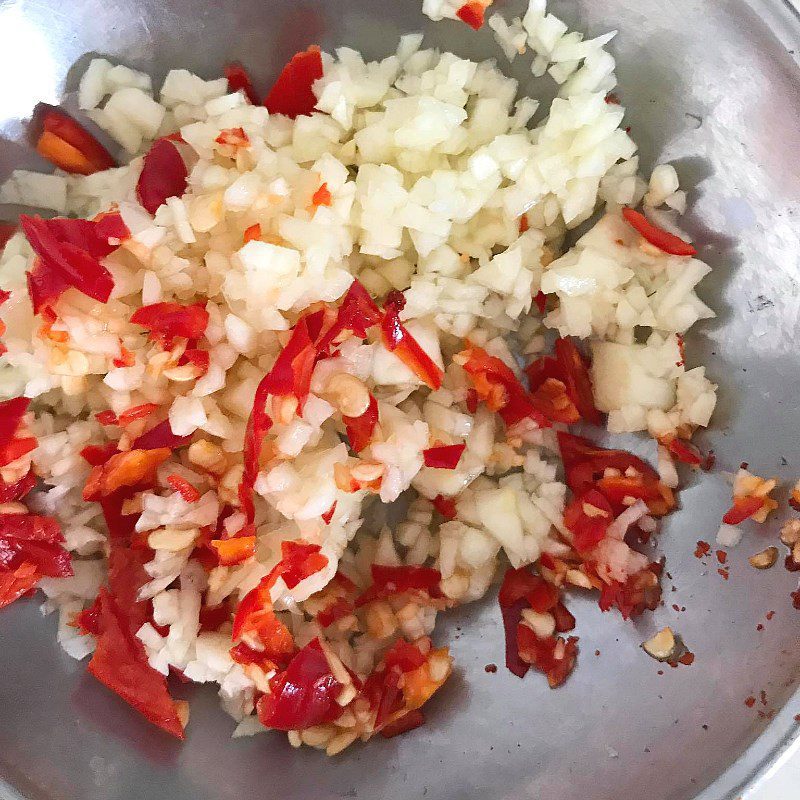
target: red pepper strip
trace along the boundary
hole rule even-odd
[[[260,239],[262,235],[261,227],[259,223],[255,223],[246,228],[243,234],[243,242],[246,244],[251,241]]]
[[[312,196],[312,204],[314,207],[323,206],[330,206],[332,202],[332,196],[330,191],[327,186],[327,183],[323,182],[319,188],[315,192]]]
[[[289,589],[293,588],[308,577],[324,569],[328,564],[328,558],[321,553],[321,546],[298,540],[289,540],[281,543],[281,549],[282,559],[278,566],[280,575]]]
[[[456,16],[465,23],[475,30],[479,30],[483,26],[485,9],[483,4],[479,2],[469,2],[459,8],[456,12]]]
[[[352,449],[358,454],[369,445],[379,418],[379,414],[377,401],[374,396],[370,395],[370,401],[367,409],[360,417],[351,417],[343,416],[342,420],[346,428],[346,433]]]
[[[25,476],[18,481],[12,484],[8,484],[0,479],[0,503],[14,502],[22,499],[33,489],[36,484],[36,477],[31,470]]]
[[[435,509],[444,517],[449,520],[455,519],[457,514],[456,503],[455,498],[451,497],[446,497],[440,494],[435,497],[432,502]]]
[[[764,497],[759,497],[745,496],[743,497],[734,497],[732,507],[723,517],[723,522],[727,524],[734,525],[738,524],[750,518],[761,509],[764,504]]]
[[[153,403],[144,403],[127,409],[120,414],[118,420],[118,424],[123,427],[135,421],[146,418],[158,409],[160,405]]]
[[[323,628],[327,627],[336,621],[352,613],[354,609],[353,603],[345,598],[339,597],[334,600],[330,605],[324,608],[317,614],[316,619],[319,625]]]
[[[17,225],[0,221],[0,253],[1,253],[8,241],[16,232],[18,227]],[[7,300],[8,292],[4,292]]]
[[[229,649],[230,657],[237,663],[244,665],[256,665],[265,672],[269,672],[277,669],[277,665],[265,656],[263,652],[253,649],[243,642]]]
[[[136,193],[140,203],[150,214],[155,214],[158,208],[165,203],[168,198],[182,195],[186,190],[188,174],[186,164],[174,143],[164,138],[155,141],[145,156],[141,173],[136,186]]]
[[[663,516],[673,509],[675,505],[674,495],[671,489],[661,482],[640,476],[631,478],[621,476],[604,478],[597,481],[596,486],[611,503],[617,512],[621,512],[626,506],[625,498],[631,497],[645,501],[652,516]]]
[[[614,519],[614,513],[608,500],[598,489],[588,489],[574,497],[565,510],[564,517],[564,524],[573,534],[573,544],[579,555],[590,551],[605,538],[609,526]]]
[[[566,424],[572,424],[577,422],[581,419],[581,415],[572,400],[569,396],[565,384],[560,380],[549,378],[531,394],[531,401],[535,408],[547,419],[552,422],[558,422]]]
[[[336,509],[337,501],[334,501],[331,507],[326,512],[321,515],[322,520],[324,521],[326,525],[329,525],[334,515]]]
[[[80,451],[81,457],[92,466],[100,466],[110,459],[117,451],[117,442],[109,442],[104,445],[88,445]]]
[[[576,493],[581,492],[587,483],[592,484],[601,477],[607,468],[617,469],[624,475],[627,469],[632,468],[649,481],[659,482],[658,473],[648,464],[641,459],[626,451],[606,449],[599,447],[587,439],[563,432],[558,432],[557,436],[560,450],[565,469],[567,484]]]
[[[424,724],[425,720],[421,709],[411,709],[400,717],[382,727],[380,731],[380,735],[385,738],[391,738],[417,728]]]
[[[499,413],[507,426],[511,426],[529,417],[540,427],[550,427],[550,423],[546,418],[534,405],[530,396],[509,367],[497,357],[491,356],[481,348],[470,345],[463,354],[468,358],[463,368],[468,374],[479,397],[486,402],[490,409]]]
[[[149,338],[154,341],[160,342],[165,349],[171,349],[175,338],[199,339],[205,331],[209,320],[209,315],[203,303],[196,303],[189,305],[183,305],[172,302],[161,302],[139,307],[130,318],[131,323],[147,328],[150,332]]]
[[[0,449],[0,467],[4,466],[11,463],[33,451],[37,445],[37,439],[33,437],[27,437],[14,439],[6,445]]]
[[[114,283],[110,272],[100,263],[95,241],[83,242],[81,246],[75,244],[74,239],[83,236],[87,225],[93,224],[84,220],[64,220],[60,219],[44,220],[38,216],[20,215],[20,223],[31,246],[40,259],[29,276],[29,289],[35,313],[39,312],[43,299],[50,300],[57,296],[68,286],[72,286],[82,293],[103,303],[108,302]],[[84,222],[82,226],[71,226],[70,222]],[[107,254],[119,245],[109,246]]]
[[[210,355],[209,351],[195,348],[185,350],[178,362],[178,366],[190,364],[196,368],[200,375],[205,375],[208,371],[210,363]]]
[[[373,584],[356,599],[356,607],[360,607],[371,601],[407,592],[418,592],[427,594],[431,598],[441,597],[440,583],[442,574],[437,570],[431,568],[418,566],[391,566],[372,564],[371,569]]]
[[[0,307],[10,298],[10,292],[0,289]],[[0,320],[0,338],[6,333],[6,326],[2,319]],[[2,239],[2,224],[0,224],[0,256],[1,254],[5,243]],[[0,340],[0,356],[7,352],[7,348]]]
[[[532,573],[528,567],[523,567],[518,569],[509,568],[505,573],[498,597],[499,604],[503,607],[509,607],[515,605],[520,599],[525,599],[528,606],[541,613],[551,610],[558,603],[559,597],[558,590],[539,576]]]
[[[0,447],[7,445],[13,438],[31,402],[29,398],[20,397],[0,402]]]
[[[384,662],[388,670],[397,667],[403,672],[410,672],[422,666],[427,660],[426,656],[417,647],[403,639],[398,639],[384,655]]]
[[[698,448],[689,442],[674,437],[669,441],[668,448],[669,452],[680,462],[694,466],[701,466],[703,462],[703,457]]]
[[[201,631],[216,631],[225,623],[230,621],[232,613],[231,605],[228,601],[224,601],[216,606],[202,606],[199,613],[200,626]]]
[[[534,392],[540,387],[549,379],[555,379],[563,382],[563,375],[559,365],[555,358],[548,356],[543,356],[533,362],[525,368],[525,372],[528,378],[530,391]]]
[[[132,444],[132,449],[149,450],[164,448],[168,448],[174,450],[188,444],[191,440],[191,436],[179,436],[173,433],[170,425],[169,420],[164,420],[137,438]]]
[[[534,302],[540,314],[540,315],[544,316],[546,311],[547,297],[541,290],[534,296]]]
[[[103,145],[74,119],[59,108],[41,102],[34,112],[34,119],[38,119],[42,129],[36,147],[38,153],[66,172],[85,175],[115,167],[117,163]]]
[[[466,447],[465,443],[456,445],[438,446],[425,449],[423,453],[424,462],[425,466],[433,468],[455,470]]]
[[[309,332],[307,319],[303,316],[295,325],[291,337],[281,352],[266,378],[267,383],[266,390],[269,394],[278,396],[295,395],[302,405],[310,390],[310,383],[317,351]]]
[[[420,380],[432,389],[436,390],[442,385],[443,371],[433,361],[400,321],[399,314],[405,304],[405,299],[401,292],[394,290],[387,295],[381,326],[382,341],[385,347],[396,355]]]
[[[554,616],[556,623],[556,631],[560,633],[572,631],[575,628],[576,622],[575,618],[560,601],[550,611]]]
[[[637,616],[645,610],[655,610],[658,606],[661,596],[661,589],[659,585],[653,585],[652,575],[660,573],[660,565],[653,563],[638,573],[629,577],[625,583],[618,582],[606,583],[601,581],[600,597],[598,603],[601,610],[605,612],[616,606],[620,611],[625,620]]]
[[[216,143],[233,147],[247,147],[251,144],[249,138],[242,127],[223,129],[215,140]]]
[[[242,479],[238,492],[240,504],[248,522],[252,524],[255,514],[252,492],[260,467],[259,461],[264,438],[272,425],[272,420],[266,412],[265,407],[269,394],[269,374],[260,381],[255,394],[253,406],[246,428],[244,440],[243,463],[244,467]]]
[[[367,291],[358,280],[354,280],[351,284],[340,305],[335,322],[317,342],[317,349],[322,354],[327,354],[332,346],[339,342],[339,336],[348,331],[362,339],[366,337],[367,330],[381,321],[381,313]]]
[[[644,239],[657,248],[668,254],[679,256],[694,256],[698,252],[693,245],[670,233],[654,225],[641,213],[627,207],[622,209],[622,214],[624,218]]]
[[[11,571],[0,570],[0,608],[5,607],[21,597],[34,588],[40,577],[34,565],[29,562],[23,562]]]
[[[332,674],[330,666],[318,639],[315,638],[294,656],[285,671],[276,675],[271,682],[271,693],[262,695],[257,704],[257,714],[262,724],[269,728],[286,731],[299,730],[334,721],[343,711],[335,701],[342,687]]]
[[[198,502],[201,496],[200,491],[184,478],[176,474],[172,474],[167,477],[167,482],[174,491],[180,494],[183,500],[190,503]]]
[[[27,514],[23,515],[1,514],[0,519],[0,570],[16,569],[24,562],[33,563],[38,574],[53,577],[68,577],[73,575],[70,554],[60,545],[64,541],[58,522],[52,518]]]
[[[174,702],[168,694],[165,678],[150,666],[143,645],[130,630],[127,620],[115,599],[105,588],[101,588],[99,597],[98,635],[96,649],[88,666],[89,672],[152,723],[181,740],[186,737]]]
[[[219,564],[223,566],[230,566],[241,563],[255,555],[256,537],[254,536],[239,536],[234,538],[213,540],[208,544],[217,552]]]
[[[556,358],[561,370],[562,380],[566,387],[567,393],[577,409],[581,417],[588,422],[598,425],[602,424],[602,416],[595,406],[591,381],[587,364],[571,338],[558,338],[555,343],[555,350]]]
[[[500,605],[505,635],[505,660],[506,666],[510,672],[518,677],[523,679],[530,666],[520,658],[518,642],[518,632],[522,611],[529,607],[526,599],[521,599],[510,605]]]
[[[524,662],[529,664],[545,674],[551,688],[556,688],[561,685],[572,672],[576,662],[578,650],[576,637],[569,637],[566,641],[560,637],[549,637],[539,638],[528,626],[520,624],[517,631],[520,657]],[[564,651],[563,659],[556,658],[555,654],[561,646]]]
[[[313,44],[305,51],[295,54],[282,70],[263,103],[271,113],[283,114],[293,119],[301,115],[311,115],[317,103],[312,87],[315,81],[322,77],[323,69],[320,48]]]
[[[121,488],[152,484],[155,478],[157,468],[171,456],[171,450],[166,447],[152,450],[134,449],[118,453],[110,457],[104,464],[94,467],[87,480],[83,493],[84,500],[93,501],[108,496]]]
[[[242,91],[252,105],[261,105],[260,100],[254,89],[250,76],[244,67],[239,62],[233,62],[225,65],[224,70],[224,74],[228,82],[228,88],[230,93],[234,93],[238,91]]]

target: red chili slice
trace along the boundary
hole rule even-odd
[[[183,305],[173,302],[161,302],[138,308],[130,318],[131,323],[147,328],[150,332],[150,339],[161,343],[167,349],[171,348],[175,338],[199,339],[205,331],[209,320],[209,315],[203,303],[197,303],[189,305]]]
[[[389,293],[386,300],[384,312],[381,324],[382,342],[387,349],[392,352],[424,383],[432,389],[436,390],[442,385],[443,371],[433,361],[400,321],[399,314],[405,304],[405,299],[401,292],[395,290]]]
[[[302,581],[325,568],[328,564],[328,558],[321,553],[321,546],[314,544],[310,544],[299,539],[281,542],[281,549],[282,559],[279,565],[280,575],[289,589],[294,588]]]
[[[155,141],[145,156],[141,173],[137,183],[136,191],[140,204],[151,214],[155,214],[158,208],[165,203],[168,198],[182,195],[186,190],[188,174],[186,165],[174,143],[164,138]]]
[[[239,127],[222,130],[215,140],[216,143],[233,147],[247,147],[251,144],[249,138],[243,128]]]
[[[253,86],[251,78],[245,68],[239,62],[233,62],[225,65],[224,70],[224,74],[228,82],[228,88],[230,93],[234,93],[238,91],[242,91],[252,105],[261,105],[260,100]]]
[[[132,444],[132,449],[147,450],[166,448],[173,450],[186,445],[191,441],[191,436],[179,436],[173,433],[170,425],[169,420],[164,420],[137,438]]]
[[[18,226],[14,224],[0,221],[0,254],[10,238],[16,233]],[[6,296],[6,300],[9,293],[5,292]]]
[[[555,343],[555,351],[557,362],[560,367],[567,393],[583,419],[597,425],[602,424],[602,416],[595,406],[591,381],[587,364],[571,338],[558,338]]]
[[[403,672],[409,672],[414,670],[426,663],[427,659],[425,655],[414,645],[402,639],[398,639],[384,655],[384,662],[388,670],[397,667]]]
[[[70,555],[61,545],[64,540],[58,522],[51,517],[31,515],[0,514],[0,570],[17,569],[24,561],[33,564],[38,574],[53,577],[68,577],[73,575]]]
[[[354,609],[353,603],[345,598],[339,597],[317,614],[316,619],[319,625],[323,628],[327,627],[336,621],[352,613]]]
[[[4,447],[12,440],[23,418],[29,407],[31,401],[29,398],[20,397],[0,402],[0,447]]]
[[[517,631],[520,658],[546,675],[550,688],[556,688],[561,685],[572,672],[576,662],[578,650],[576,637],[570,637],[565,640],[560,637],[546,637],[540,638],[529,628],[525,625],[520,624]],[[564,652],[561,658],[556,657],[560,650]]]
[[[253,556],[255,554],[256,540],[255,534],[251,536],[238,536],[228,539],[217,539],[209,542],[210,547],[214,548],[217,554],[219,564],[223,566],[230,566],[242,563]]]
[[[520,678],[524,678],[530,666],[520,658],[518,640],[518,632],[522,611],[528,607],[526,599],[521,599],[510,605],[500,605],[505,635],[505,661],[507,669],[513,674]]]
[[[82,293],[103,303],[107,302],[114,287],[113,279],[110,273],[98,260],[118,247],[118,243],[110,244],[106,238],[106,248],[102,247],[101,232],[104,226],[94,226],[90,221],[58,219],[44,220],[38,216],[20,215],[20,223],[31,246],[39,258],[32,272],[28,274],[28,286],[36,314],[45,301],[51,301],[60,295],[67,286],[72,286]]]
[[[315,192],[312,197],[312,204],[314,207],[323,206],[330,206],[332,202],[332,196],[330,191],[327,186],[327,183],[323,183]]]
[[[318,639],[314,639],[295,655],[284,672],[278,674],[271,683],[271,692],[261,696],[257,704],[258,718],[266,727],[282,731],[301,730],[335,720],[343,711],[335,701],[342,687],[334,677]]]
[[[66,172],[87,175],[118,166],[116,161],[101,143],[73,118],[60,109],[40,102],[33,114],[42,128],[36,147],[38,153]]]
[[[693,245],[670,233],[650,223],[644,215],[628,207],[622,209],[622,214],[625,220],[648,242],[665,253],[678,256],[693,256],[697,254],[697,250]]]
[[[605,538],[609,526],[614,519],[613,511],[607,498],[598,489],[588,489],[575,497],[568,505],[564,514],[564,524],[573,534],[573,545],[580,555],[590,551]]]
[[[30,470],[25,476],[15,483],[10,484],[6,483],[0,479],[0,503],[6,503],[20,500],[26,496],[34,487],[37,481],[35,474]]]
[[[546,311],[547,297],[541,290],[534,296],[534,302],[540,314],[540,315],[544,316]]]
[[[283,114],[293,119],[301,115],[309,115],[314,111],[317,101],[312,89],[313,83],[324,75],[320,49],[317,45],[312,45],[305,51],[295,54],[283,69],[263,103],[271,113]]]
[[[465,443],[456,445],[440,446],[424,449],[423,456],[425,466],[433,468],[455,470],[466,447]]]
[[[440,494],[435,497],[432,502],[435,509],[444,517],[449,520],[455,519],[457,515],[456,503],[455,498],[450,497],[446,497]]]
[[[88,445],[80,451],[81,457],[92,466],[98,466],[103,464],[111,458],[117,451],[117,442],[109,442],[104,445]]]
[[[172,474],[167,477],[167,482],[174,491],[180,494],[183,500],[190,503],[198,502],[201,496],[200,491],[184,478],[176,474]]]
[[[356,453],[360,452],[370,444],[376,426],[379,418],[379,413],[377,401],[374,396],[370,395],[370,402],[366,411],[360,417],[351,417],[343,416],[342,420],[345,426],[348,439],[351,447]]]
[[[335,322],[331,326],[321,337],[317,338],[317,349],[322,354],[327,354],[332,345],[338,344],[343,333],[350,333],[362,339],[366,337],[367,330],[380,322],[382,314],[360,281],[354,280],[351,284],[340,305]]]
[[[699,449],[691,443],[675,437],[669,441],[668,448],[669,452],[680,462],[694,466],[701,466],[703,462],[703,457]]]
[[[734,525],[738,524],[750,518],[761,509],[764,504],[764,497],[758,497],[746,496],[744,497],[734,497],[732,507],[723,517],[723,522],[727,524]]]
[[[421,709],[411,709],[400,717],[382,727],[380,731],[380,735],[385,738],[391,738],[417,728],[424,724],[425,720]]]
[[[152,723],[179,739],[185,739],[184,731],[174,702],[167,691],[166,679],[149,665],[143,645],[130,630],[128,622],[116,600],[105,588],[101,588],[98,598],[99,602],[98,629],[96,648],[88,667],[89,672]]]
[[[511,369],[500,359],[490,355],[480,347],[469,345],[467,350],[463,352],[467,359],[464,368],[471,380],[478,397],[484,401],[490,409],[499,413],[507,426],[511,426],[529,417],[540,427],[550,427],[550,422],[535,406],[530,396]]]
[[[324,513],[321,516],[326,525],[329,525],[334,515],[336,509],[337,501],[334,501],[331,507]]]
[[[581,419],[581,415],[569,395],[565,384],[560,380],[548,378],[531,394],[531,401],[536,409],[551,422],[557,422],[570,425],[577,422]]]
[[[35,566],[29,562],[22,562],[19,566],[9,571],[0,570],[0,609],[12,603],[34,588],[40,577]]]
[[[440,584],[441,580],[441,572],[432,568],[417,566],[392,566],[373,564],[371,568],[373,583],[356,601],[356,606],[360,607],[371,601],[407,592],[423,593],[432,598],[441,596]]]
[[[470,2],[460,7],[456,12],[457,17],[475,30],[478,30],[483,26],[485,10],[483,3],[477,2]]]
[[[11,463],[33,451],[37,445],[37,439],[33,437],[26,437],[13,439],[4,446],[0,448],[0,467],[5,466]]]
[[[251,241],[260,239],[262,235],[261,227],[259,223],[256,223],[246,228],[243,234],[243,242],[246,244]]]

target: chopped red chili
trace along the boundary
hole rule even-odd
[[[165,203],[168,198],[182,195],[186,190],[188,175],[186,164],[174,143],[166,138],[160,138],[155,141],[144,158],[143,166],[136,187],[137,198],[143,207],[151,214],[155,214],[158,208]]]
[[[74,119],[62,110],[41,102],[34,111],[34,119],[41,129],[36,146],[37,152],[56,166],[69,173],[87,175],[117,166],[116,161],[99,141]]]
[[[306,50],[295,54],[282,70],[263,103],[271,113],[282,114],[292,118],[303,115],[309,115],[314,111],[317,101],[312,89],[314,82],[323,76],[323,69],[320,48],[313,44]]]
[[[425,466],[434,468],[452,470],[456,469],[466,447],[465,443],[454,445],[439,446],[428,448],[423,451],[423,457]]]
[[[245,68],[239,62],[232,62],[224,66],[224,74],[228,82],[228,88],[231,93],[242,91],[252,105],[260,105],[260,99],[253,86],[251,78]]]
[[[698,252],[694,246],[678,237],[650,223],[644,215],[637,211],[627,207],[622,210],[623,217],[646,241],[665,253],[678,256],[694,256]]]
[[[475,30],[479,30],[483,26],[485,10],[484,5],[480,2],[469,2],[460,7],[456,12],[457,17]]]
[[[191,340],[199,339],[205,331],[209,320],[209,316],[204,303],[196,303],[189,305],[183,305],[173,302],[161,302],[137,308],[130,318],[131,323],[141,325],[149,330],[149,338],[162,344],[165,349],[170,349],[173,345],[176,338],[185,338]]]

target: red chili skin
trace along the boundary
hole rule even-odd
[[[723,517],[723,522],[727,524],[734,525],[738,524],[750,518],[761,509],[764,504],[764,498],[758,497],[734,497],[732,507]]]
[[[433,499],[432,503],[437,511],[444,517],[449,520],[455,519],[457,515],[457,511],[455,498],[450,497],[446,497],[442,495],[438,495]]]
[[[172,432],[169,420],[164,420],[137,438],[132,444],[132,449],[136,449],[147,450],[165,448],[175,449],[187,445],[191,440],[191,436],[178,436]]]
[[[443,371],[432,360],[400,321],[399,314],[405,304],[405,299],[400,291],[389,292],[386,302],[381,327],[382,341],[385,347],[396,355],[421,381],[434,390],[438,389],[441,385],[443,377]]]
[[[479,2],[470,2],[460,7],[456,12],[457,17],[475,30],[479,30],[482,26],[484,21],[485,7]]]
[[[136,189],[137,196],[141,204],[150,214],[154,214],[161,205],[170,197],[182,195],[186,190],[188,174],[186,165],[174,143],[168,139],[162,138],[155,141],[146,155]]]
[[[591,381],[587,364],[571,338],[558,338],[555,343],[555,351],[557,363],[560,367],[567,393],[583,419],[597,425],[602,424],[602,415],[595,406]]]
[[[456,445],[441,446],[429,448],[423,451],[423,457],[425,466],[434,468],[452,470],[456,469],[466,447],[465,443]]]
[[[421,709],[412,709],[396,720],[384,726],[380,731],[380,735],[385,738],[391,738],[419,727],[423,724],[425,720]]]
[[[6,446],[12,439],[29,407],[31,401],[29,398],[20,397],[0,402],[0,447]]]
[[[25,476],[18,481],[12,484],[8,484],[0,480],[0,503],[14,502],[22,499],[35,487],[37,480],[35,474],[30,470]]]
[[[69,172],[85,175],[115,167],[117,163],[105,147],[77,121],[61,109],[44,103],[39,103],[32,118],[41,126],[42,132],[38,137],[37,151],[57,166]],[[58,158],[58,147],[49,146],[59,141],[64,143],[68,149],[74,149],[82,158],[82,164],[73,159]]]
[[[178,716],[175,704],[169,695],[166,686],[166,679],[149,665],[144,647],[130,630],[128,621],[113,595],[106,588],[101,588],[98,598],[99,604],[97,646],[88,667],[89,672],[151,722],[182,741],[185,737],[183,727]]]
[[[32,272],[28,273],[28,286],[35,313],[39,313],[42,306],[58,297],[68,286],[72,286],[84,294],[103,303],[107,302],[114,287],[112,275],[98,260],[118,247],[117,243],[109,244],[106,234],[109,224],[82,220],[55,219],[45,220],[38,216],[20,215],[20,223],[31,246],[39,258]]]
[[[238,91],[242,91],[252,105],[260,105],[260,100],[255,90],[250,76],[244,67],[239,62],[233,62],[225,65],[224,70],[224,74],[228,82],[229,92],[233,93]]]
[[[519,678],[523,678],[529,670],[529,664],[520,659],[518,640],[518,629],[522,611],[528,607],[527,601],[523,598],[510,605],[500,605],[505,635],[505,663],[510,672]]]
[[[327,354],[343,333],[350,333],[362,339],[366,337],[367,330],[381,321],[381,313],[367,291],[359,281],[354,280],[344,297],[338,311],[336,319],[329,329],[321,336],[316,336],[316,346],[321,355]]]
[[[24,563],[33,564],[38,574],[51,577],[68,577],[73,575],[70,554],[61,546],[64,540],[58,523],[54,518],[27,514],[0,514],[0,571],[15,570]]]
[[[362,606],[369,602],[409,591],[424,593],[431,597],[441,597],[440,587],[441,573],[437,570],[428,567],[412,566],[391,566],[372,564],[371,569],[373,583],[356,601],[356,607]]]
[[[649,222],[645,216],[639,212],[627,207],[622,209],[622,214],[624,218],[646,241],[667,254],[679,256],[693,256],[697,254],[696,248],[691,244]]]
[[[608,500],[599,490],[590,488],[573,498],[565,510],[564,519],[565,526],[573,533],[573,544],[578,553],[583,554],[590,551],[605,538],[609,526],[614,519],[614,513]],[[587,515],[584,509],[587,505],[597,509],[599,513],[595,516]]]
[[[161,302],[144,306],[137,309],[130,318],[131,323],[139,325],[148,329],[150,333],[150,339],[159,342],[166,349],[171,348],[176,338],[185,338],[191,340],[199,339],[205,331],[209,320],[209,315],[202,303],[187,305],[171,302]]]
[[[342,712],[335,699],[341,690],[341,684],[333,677],[327,660],[318,639],[314,639],[294,656],[285,671],[275,676],[271,682],[272,693],[262,695],[257,704],[258,719],[267,727],[282,731],[301,730],[335,720]]]
[[[283,114],[293,119],[302,115],[310,115],[314,110],[317,100],[312,90],[313,83],[323,75],[323,69],[320,48],[313,44],[307,50],[295,54],[282,70],[263,103],[271,113]]]
[[[353,450],[358,453],[364,449],[370,444],[374,431],[379,419],[379,411],[377,401],[374,396],[370,395],[370,403],[366,411],[360,417],[351,417],[343,416],[342,420],[345,426],[348,439]]]

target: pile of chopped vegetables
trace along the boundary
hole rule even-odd
[[[58,640],[96,678],[162,730],[183,739],[190,709],[170,696],[168,676],[217,685],[223,706],[237,722],[236,737],[273,729],[332,755],[375,734],[391,737],[424,724],[423,707],[454,669],[448,647],[434,645],[437,614],[485,596],[497,581],[508,669],[522,678],[532,667],[554,688],[565,682],[580,658],[575,619],[568,609],[570,587],[593,591],[601,608],[631,618],[659,604],[662,565],[641,550],[677,505],[678,462],[696,470],[712,463],[689,440],[711,420],[717,392],[701,367],[686,368],[683,334],[713,313],[694,292],[708,270],[676,223],[687,202],[672,166],[660,165],[645,183],[614,89],[614,59],[602,48],[612,35],[584,41],[534,0],[521,21],[488,20],[509,59],[531,50],[535,75],[549,74],[560,90],[543,120],[531,123],[538,106],[491,62],[478,63],[423,47],[421,35],[404,35],[395,54],[370,64],[346,47],[330,55],[313,46],[293,57],[267,92],[237,63],[210,82],[177,68],[155,95],[149,76],[99,58],[91,61],[77,93],[81,119],[44,105],[33,119],[39,153],[58,167],[54,175],[16,171],[0,190],[0,200],[54,212],[55,216],[26,215],[2,229],[0,405],[0,607],[40,588],[59,617]],[[726,528],[770,513],[774,483],[741,471]],[[481,26],[487,3],[426,2],[426,13]],[[658,462],[595,442],[608,432],[646,432],[641,451]],[[408,507],[403,522],[384,525],[386,504]],[[647,650],[673,658],[675,638]],[[576,241],[572,231],[590,219],[595,223]]]

